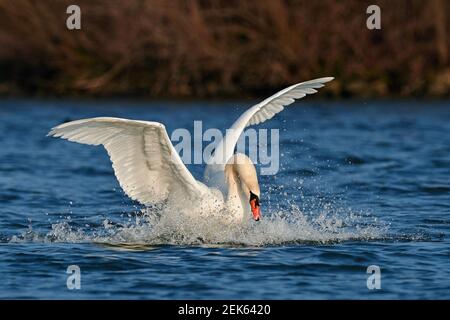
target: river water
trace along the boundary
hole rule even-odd
[[[146,209],[126,197],[116,181],[108,156],[102,147],[85,146],[45,136],[52,127],[65,121],[98,116],[109,116],[164,122],[169,133],[178,128],[193,130],[194,121],[202,120],[203,128],[227,129],[251,102],[165,102],[38,100],[0,100],[0,298],[79,299],[420,299],[450,299],[450,106],[448,102],[343,101],[330,102],[305,99],[291,106],[271,120],[256,127],[279,130],[280,167],[277,174],[260,176],[263,220],[243,227],[229,229],[203,221],[191,225],[170,218],[156,208]],[[80,289],[69,290],[67,267],[77,265],[80,271]],[[368,289],[369,266],[379,266],[379,289]],[[187,165],[199,180],[202,176],[204,165]]]

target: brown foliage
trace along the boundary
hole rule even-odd
[[[366,28],[366,9],[373,1],[351,0],[347,1],[331,0],[310,1],[294,0],[130,0],[126,1],[112,0],[0,0],[0,93],[9,94],[94,95],[140,95],[154,97],[192,97],[237,96],[260,93],[311,78],[333,75],[338,79],[328,89],[329,94],[369,96],[402,95],[448,95],[450,84],[448,40],[450,22],[447,18],[450,2],[442,0],[381,0],[376,2],[382,9],[382,30],[371,31]],[[82,9],[82,30],[70,31],[65,27],[67,5],[77,3]]]

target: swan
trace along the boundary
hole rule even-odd
[[[64,123],[51,129],[47,136],[57,137],[83,144],[104,146],[111,160],[115,175],[123,191],[132,199],[146,206],[158,203],[168,203],[175,209],[182,209],[187,203],[191,204],[193,214],[217,213],[226,210],[227,214],[224,220],[234,223],[261,219],[260,198],[261,194],[255,167],[251,160],[244,154],[234,152],[237,141],[246,127],[258,124],[270,119],[296,100],[315,93],[334,77],[323,77],[289,86],[250,108],[237,119],[224,137],[218,144],[205,170],[203,182],[196,180],[186,167],[171,142],[164,125],[157,122],[133,120],[109,117],[101,117],[78,120]]]

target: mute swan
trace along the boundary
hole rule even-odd
[[[115,174],[121,187],[128,196],[144,205],[148,205],[165,201],[175,205],[189,202],[195,208],[212,212],[226,208],[229,213],[227,218],[231,221],[238,223],[251,216],[257,221],[261,218],[260,207],[260,190],[254,165],[246,155],[233,153],[239,137],[246,127],[264,122],[298,99],[302,98],[309,94],[313,94],[327,82],[331,81],[334,77],[325,77],[296,84],[286,88],[250,108],[237,119],[217,147],[205,171],[205,183],[197,181],[187,169],[172,144],[163,124],[155,122],[131,120],[118,118],[104,117],[85,119],[65,123],[53,128],[48,135],[84,144],[95,145],[103,145],[109,154]]]

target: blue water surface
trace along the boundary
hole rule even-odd
[[[257,128],[280,129],[280,170],[275,176],[260,176],[263,221],[248,234],[210,243],[207,237],[200,237],[198,242],[188,240],[178,228],[150,241],[140,233],[146,221],[141,206],[124,195],[116,180],[107,155],[103,148],[80,145],[45,136],[52,127],[65,121],[98,116],[111,116],[163,122],[170,134],[176,128],[193,129],[194,120],[203,120],[203,128],[227,128],[252,103],[248,102],[173,102],[0,100],[0,298],[51,299],[450,299],[450,106],[448,102],[345,102],[308,101],[304,99]],[[81,289],[68,290],[66,268],[75,264],[81,269]],[[367,268],[373,264],[380,268],[381,289],[369,290]],[[189,169],[200,179],[204,165],[188,165]]]

